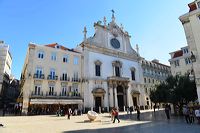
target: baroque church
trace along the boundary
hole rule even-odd
[[[84,41],[75,49],[83,54],[83,61],[82,59],[83,67],[83,76],[85,80],[83,85],[84,91],[84,107],[87,111],[91,109],[98,111],[101,106],[105,111],[109,111],[112,107],[116,107],[121,111],[125,110],[126,107],[134,107],[139,106],[142,110],[146,104],[146,98],[144,90],[144,82],[143,73],[140,61],[142,59],[139,54],[137,49],[137,53],[132,47],[130,41],[130,35],[124,30],[122,26],[118,26],[115,20],[114,10],[112,16],[112,21],[107,24],[105,16],[103,25],[101,22],[94,23],[95,32],[93,36],[87,38],[86,35],[87,31],[85,26],[84,31]]]

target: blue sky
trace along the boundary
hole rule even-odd
[[[13,58],[12,71],[13,75],[17,78],[21,78],[20,77],[27,50],[28,42],[34,42],[38,44],[47,44],[56,42],[69,48],[75,48],[83,39],[83,34],[82,32],[85,25],[88,31],[87,36],[92,36],[94,33],[94,29],[93,24],[99,20],[103,21],[103,17],[106,16],[108,22],[111,22],[111,9],[115,10],[116,21],[119,25],[122,23],[126,31],[128,31],[131,36],[131,43],[134,50],[137,43],[140,49],[140,55],[148,60],[159,59],[161,63],[169,64],[168,60],[170,57],[168,53],[177,50],[186,45],[184,30],[181,23],[178,19],[179,16],[189,11],[187,4],[193,1],[191,0],[124,0],[103,0],[99,1],[95,0],[0,0],[0,40],[3,40],[10,45],[11,53]]]

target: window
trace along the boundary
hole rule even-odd
[[[144,82],[146,83],[146,78],[144,78]]]
[[[100,65],[97,65],[96,63],[95,68],[95,75],[97,76],[101,76],[100,73]]]
[[[42,68],[41,67],[37,67],[36,70],[36,78],[41,78],[43,71],[42,73]]]
[[[67,64],[68,60],[68,55],[65,55],[63,58],[63,62],[65,63],[66,62]]]
[[[114,76],[120,77],[120,68],[117,66],[115,66],[115,73],[116,75]]]
[[[51,68],[53,69],[50,69],[50,73],[49,77],[50,79],[54,79],[56,74],[55,73],[55,69]]]
[[[183,49],[183,53],[185,54],[188,53],[188,49]]]
[[[79,96],[78,89],[78,84],[74,83],[73,85],[72,83],[72,88],[73,96]]]
[[[179,66],[179,60],[175,60],[177,61],[174,61],[175,67]]]
[[[34,95],[40,95],[40,92],[41,86],[39,86],[35,85]]]
[[[78,72],[74,72],[73,79],[71,80],[75,81],[78,81]]]
[[[44,52],[43,51],[39,51],[38,54],[38,58],[43,59],[44,57]]]
[[[50,96],[54,95],[54,86],[49,86],[49,95],[52,95]]]
[[[51,59],[52,61],[56,61],[56,53],[51,53]]]
[[[151,83],[151,79],[149,79],[149,83]]]
[[[185,58],[185,61],[186,65],[191,63],[190,58]]]
[[[67,88],[66,87],[62,87],[62,91],[61,95],[64,96],[66,96]]]
[[[101,61],[98,60],[94,62],[95,66],[95,76],[101,76],[101,63],[102,65]]]
[[[135,71],[131,71],[131,74],[132,80],[135,80]]]
[[[67,81],[67,73],[63,73],[61,79],[62,80]]]
[[[78,57],[74,57],[74,65],[78,65],[79,59]]]
[[[200,2],[197,2],[198,8],[200,8]]]

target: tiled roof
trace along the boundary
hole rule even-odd
[[[188,5],[190,9],[189,12],[193,11],[197,9],[196,3],[194,2],[193,2],[189,4]]]
[[[177,51],[174,53],[173,59],[174,58],[175,58],[183,56],[183,51],[181,50]]]
[[[75,49],[70,49],[58,44],[59,43],[51,43],[53,44],[49,44],[45,45],[45,46],[53,48],[57,48],[55,47],[57,46],[61,47],[59,48],[66,51],[69,51],[79,53],[79,52],[73,50]]]

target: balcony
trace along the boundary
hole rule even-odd
[[[63,92],[65,93],[60,92],[59,97],[64,98],[81,98],[81,96],[79,92]]]
[[[54,75],[56,76],[50,75],[48,75],[47,79],[50,80],[58,80],[58,76]]]
[[[44,74],[34,74],[33,78],[40,79],[44,79],[45,78]]]
[[[64,77],[60,77],[60,81],[68,81],[69,83],[70,79],[69,77],[65,78]]]
[[[37,92],[33,91],[32,90],[31,97],[43,97],[43,95],[44,97],[43,92]]]
[[[70,81],[75,82],[81,82],[81,79],[79,78],[72,78],[72,80]]]
[[[46,91],[46,96],[49,97],[57,97],[57,92],[53,92],[49,91],[47,93]]]

